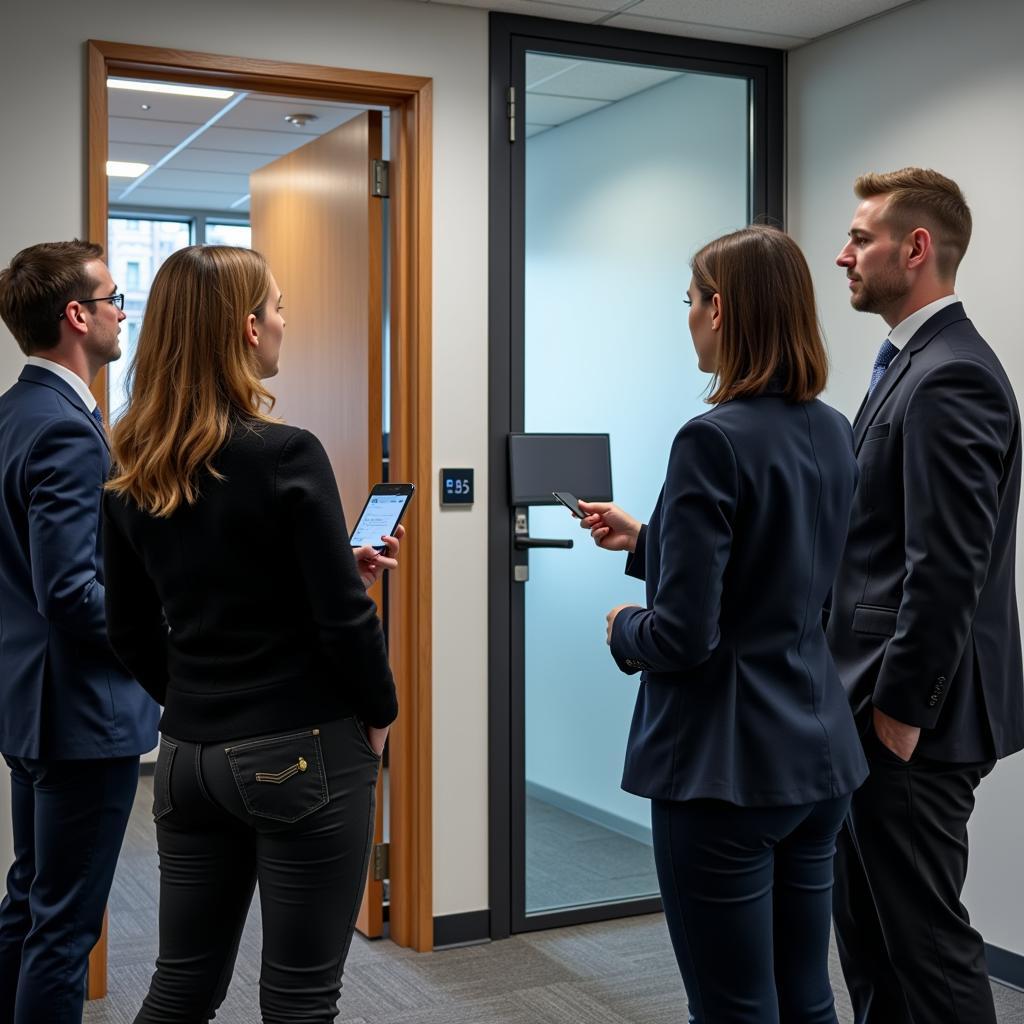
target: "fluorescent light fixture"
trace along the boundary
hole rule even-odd
[[[148,170],[149,165],[145,163],[134,162],[114,161],[107,160],[106,169],[108,177],[133,178],[137,178]]]
[[[234,95],[232,90],[147,81],[139,81],[116,78],[107,78],[108,88],[169,94],[173,95],[197,97],[211,99],[227,99]]]

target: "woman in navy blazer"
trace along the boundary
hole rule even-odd
[[[710,411],[685,424],[674,439],[663,489],[646,527],[613,505],[583,502],[585,526],[601,548],[629,551],[626,572],[647,583],[647,607],[620,606],[608,614],[608,643],[623,672],[643,673],[626,753],[623,789],[651,799],[655,857],[668,925],[694,1019],[702,1024],[835,1023],[836,1019],[827,969],[835,836],[867,768],[845,695],[826,645],[821,614],[843,550],[857,474],[849,423],[816,397],[826,384],[827,366],[807,263],[793,239],[773,228],[751,227],[713,241],[693,257],[689,325],[701,370],[715,374]]]

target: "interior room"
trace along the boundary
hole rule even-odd
[[[846,2],[655,0],[299,0],[288,6],[191,0],[144,8],[119,0],[86,7],[56,0],[45,12],[24,4],[7,13],[0,73],[9,100],[0,109],[8,200],[0,226],[0,260],[39,240],[89,236],[89,40],[246,61],[429,79],[429,231],[421,254],[430,275],[420,299],[427,330],[429,438],[416,495],[430,510],[419,591],[431,610],[416,656],[424,668],[426,782],[410,807],[422,809],[429,860],[419,860],[429,929],[406,941],[355,939],[346,969],[338,1020],[401,1024],[438,1020],[655,1022],[684,1019],[686,1000],[657,898],[647,801],[619,789],[637,677],[620,675],[605,647],[604,614],[614,604],[643,601],[643,585],[622,575],[621,558],[599,558],[564,508],[551,504],[528,508],[528,535],[575,545],[528,552],[528,584],[496,596],[495,558],[511,567],[517,556],[495,546],[496,516],[507,541],[516,527],[508,504],[504,437],[496,440],[494,408],[511,400],[494,362],[495,317],[518,338],[521,431],[609,435],[615,501],[646,516],[657,498],[671,439],[681,423],[704,410],[707,379],[694,364],[683,305],[693,251],[756,213],[752,190],[778,191],[777,221],[798,241],[810,266],[831,366],[825,401],[852,420],[862,399],[882,326],[852,311],[837,254],[846,242],[858,174],[913,165],[937,168],[962,184],[975,219],[956,292],[1019,390],[1024,382],[1012,297],[1016,233],[1024,228],[1019,98],[1024,88],[1024,7],[1001,0],[850,0]],[[130,316],[121,336],[131,350],[156,262],[182,243],[250,244],[250,174],[369,110],[383,115],[385,148],[392,137],[388,104],[288,96],[225,84],[219,96],[109,89],[109,160],[136,167],[112,167],[104,185],[110,220],[108,255]],[[1024,764],[1018,754],[1002,761],[978,789],[964,902],[983,937],[1000,1024],[1024,1020],[1024,896],[1018,881],[1024,829],[1018,809]],[[156,871],[149,776],[144,774],[111,898],[106,996],[85,1006],[89,1024],[132,1021],[153,969]],[[260,925],[254,906],[221,1021],[257,1019]],[[779,118],[755,122],[746,65],[758,53],[779,67]],[[495,700],[495,623],[518,639],[505,703]],[[438,480],[452,466],[473,468],[473,502],[445,506]],[[499,140],[523,155],[514,198],[495,186]],[[15,382],[25,360],[0,327],[0,391]],[[523,92],[512,97],[495,50],[498,24],[516,42],[499,56],[521,70]],[[7,778],[0,788],[0,869],[12,862]],[[114,415],[125,399],[127,358],[111,368],[108,406]],[[840,1022],[854,1019],[833,948],[831,971]],[[774,159],[759,131],[777,140],[778,182],[757,161]],[[592,34],[563,44],[562,26]],[[508,310],[514,258],[520,291]],[[496,251],[518,210],[508,249]]]

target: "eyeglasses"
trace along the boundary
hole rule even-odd
[[[113,305],[121,312],[124,308],[125,296],[122,292],[109,296],[68,300],[75,301],[81,304],[100,302],[109,302]],[[58,320],[66,318],[66,314],[62,312],[58,315]]]

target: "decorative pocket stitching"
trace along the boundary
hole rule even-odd
[[[264,737],[235,744],[224,748],[236,783],[236,787],[249,815],[290,823],[295,822],[321,808],[328,802],[329,796],[324,770],[319,728]],[[253,804],[237,758],[239,754],[290,740],[311,740],[314,747],[313,759],[319,776],[320,791],[311,806],[294,815],[286,815],[256,808]],[[253,772],[255,781],[259,783],[271,782],[281,784],[302,771],[297,763],[277,773]],[[306,761],[305,757],[297,760]]]

